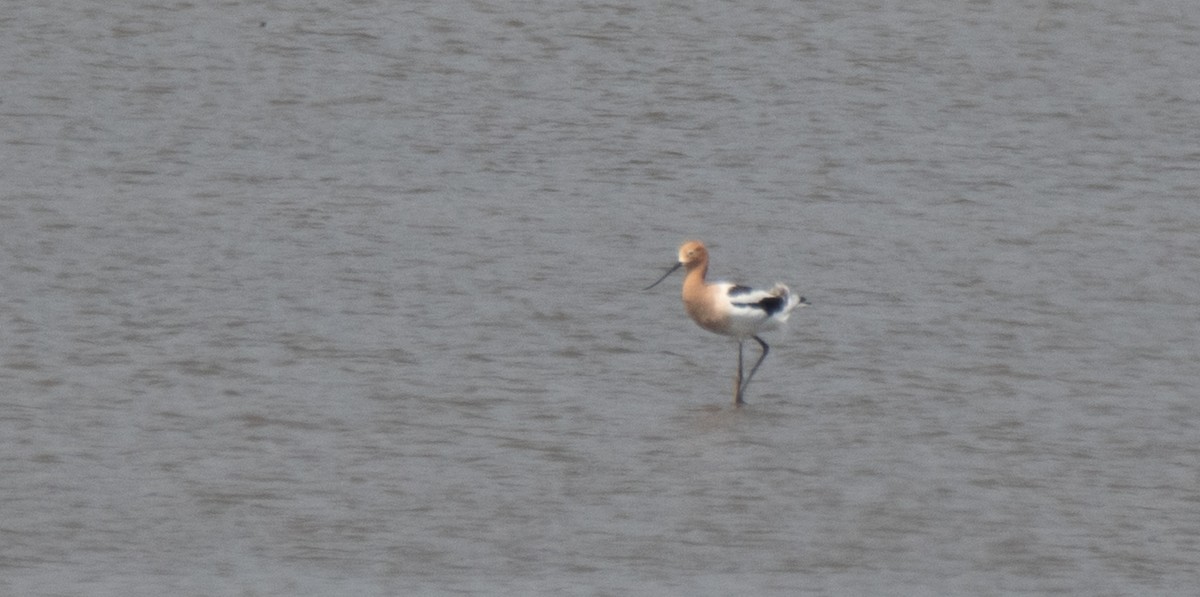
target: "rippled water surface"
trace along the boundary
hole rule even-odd
[[[296,595],[491,594],[600,595],[1182,595],[1194,592],[1200,563],[1200,137],[1200,11],[1186,2],[723,2],[644,3],[367,2],[26,4],[0,16],[0,294],[0,592],[16,595]],[[644,293],[688,237],[710,244],[713,276],[759,285],[783,280],[812,301],[772,343],[743,410],[730,407],[735,345],[690,323],[679,304],[677,279]]]

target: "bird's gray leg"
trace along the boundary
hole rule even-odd
[[[745,404],[745,402],[741,397],[744,393],[745,389],[749,384],[753,376],[769,352],[769,347],[766,342],[757,336],[753,336],[753,339],[757,341],[762,347],[762,353],[746,377],[744,382],[741,386],[738,399],[736,404]],[[739,378],[740,376],[740,364],[741,360],[740,347],[741,345],[739,341]]]
[[[738,352],[737,371],[734,384],[734,406],[740,406],[745,403],[742,398],[743,349],[743,343],[740,338],[738,341]]]

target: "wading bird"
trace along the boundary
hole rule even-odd
[[[705,278],[709,261],[707,249],[700,241],[688,241],[681,246],[678,253],[678,262],[657,281],[644,289],[648,291],[681,267],[685,268],[682,297],[688,315],[701,327],[709,331],[735,338],[738,344],[738,367],[734,382],[734,406],[745,405],[744,393],[753,376],[769,352],[769,345],[758,336],[760,332],[777,328],[787,320],[793,309],[810,304],[802,297],[797,297],[783,284],[777,284],[769,291],[723,282],[708,283]],[[761,355],[743,381],[743,342],[751,338],[758,342],[762,349]]]

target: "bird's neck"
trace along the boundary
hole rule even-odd
[[[698,287],[703,287],[706,281],[707,263],[701,263],[689,268],[688,268],[685,276],[683,292],[686,296],[690,291],[695,292]]]

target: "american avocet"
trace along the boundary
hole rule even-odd
[[[682,290],[682,297],[687,313],[701,327],[711,332],[734,337],[738,343],[738,368],[734,383],[734,405],[739,406],[745,404],[744,393],[753,376],[769,352],[769,346],[757,334],[762,331],[774,329],[786,322],[792,310],[808,304],[804,297],[797,297],[783,284],[777,284],[770,290],[760,290],[731,283],[707,283],[705,279],[708,266],[708,251],[700,241],[688,241],[681,246],[678,253],[678,262],[657,281],[643,290],[648,290],[659,284],[680,267],[684,267],[686,272]],[[761,355],[743,382],[743,341],[751,338],[758,342],[762,349]]]

